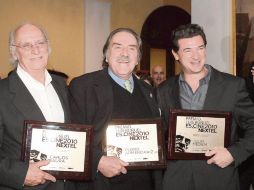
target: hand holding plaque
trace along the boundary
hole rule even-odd
[[[103,146],[104,151],[107,156],[114,156],[130,164],[125,168],[132,169],[142,169],[165,168],[164,143],[162,136],[161,125],[161,120],[159,119],[151,120],[153,119],[138,119],[133,120],[129,119],[119,119],[117,120],[112,120],[108,126],[106,131],[105,142]]]
[[[92,130],[92,126],[85,125],[71,124],[48,122],[29,121],[25,121],[25,125],[23,135],[23,143],[22,160],[29,162],[37,162],[43,160],[50,160],[50,163],[48,165],[40,167],[41,170],[43,170],[59,179],[85,180],[90,178],[90,161],[91,163],[90,154],[90,150]]]
[[[190,110],[170,109],[170,119],[168,147],[168,159],[207,159],[205,152],[215,147],[227,147],[229,144],[230,134],[231,116],[231,112],[225,112],[197,110]]]

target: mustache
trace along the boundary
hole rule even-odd
[[[129,56],[121,56],[117,58],[117,62],[129,62],[130,61]]]

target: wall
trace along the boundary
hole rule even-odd
[[[165,49],[161,49],[151,48],[150,55],[151,53],[150,58],[150,73],[152,73],[152,68],[157,65],[159,65],[164,69],[162,70],[166,71],[166,51]]]
[[[102,49],[105,42],[110,31],[110,13],[111,3],[104,0],[85,0],[85,32],[84,30],[85,36],[85,49],[84,53],[85,57],[85,65],[84,63],[85,71],[86,73],[94,71],[99,70],[102,68]]]
[[[190,14],[191,14],[191,0],[165,0],[163,1],[165,5],[172,5],[177,6],[181,8]]]
[[[131,28],[139,34],[140,34],[142,27],[143,24],[145,20],[152,11],[159,7],[163,5],[163,0],[139,0],[135,1],[131,0],[111,0],[112,4],[111,11],[111,28],[112,30],[120,27],[129,27]]]
[[[18,25],[24,22],[29,21],[40,25],[47,31],[52,48],[52,53],[49,60],[49,68],[62,71],[66,73],[71,77],[79,75],[84,72],[84,56],[83,52],[84,46],[84,35],[83,31],[84,25],[84,4],[83,0],[7,0],[0,0],[0,21],[1,25],[0,30],[0,76],[6,76],[7,74],[12,68],[9,63],[8,42],[8,38],[9,32],[15,28]]]
[[[157,8],[164,5],[175,5],[180,7],[190,13],[190,0],[140,0],[136,1],[130,0],[41,0],[0,0],[0,21],[1,25],[0,32],[0,76],[5,76],[13,68],[9,65],[8,40],[9,32],[22,22],[29,21],[42,25],[47,31],[50,39],[53,50],[49,62],[49,68],[62,71],[68,74],[71,78],[80,75],[84,73],[93,71],[101,68],[102,50],[103,45],[110,31],[119,27],[130,27],[140,34],[144,22],[148,15]],[[161,60],[160,53],[154,53],[152,59],[154,63]]]
[[[243,76],[248,76],[249,74],[249,69],[250,65],[254,60],[254,56],[253,52],[254,46],[254,1],[252,0],[237,0],[236,3],[236,13],[248,13],[250,25],[250,31],[249,38],[247,44],[246,51],[244,55],[244,59],[242,65]],[[243,22],[241,25],[242,27],[245,26]]]
[[[161,6],[168,5],[174,5],[186,10],[189,14],[191,10],[191,5],[190,0],[140,0],[136,1],[130,0],[111,0],[112,4],[111,11],[111,29],[114,29],[120,27],[129,27],[136,31],[136,32],[140,34],[144,22],[149,15],[151,13],[156,9]]]
[[[235,73],[234,66],[234,55],[233,42],[232,7],[232,0],[215,0],[211,1],[197,0],[192,0],[192,23],[200,24],[203,28],[206,34],[208,43],[207,48],[207,63],[222,71],[231,73]]]

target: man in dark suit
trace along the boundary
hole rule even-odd
[[[0,177],[0,190],[26,189],[45,190],[63,190],[70,185],[62,180],[56,180],[55,177],[40,169],[41,166],[49,165],[49,161],[45,160],[31,163],[21,161],[21,148],[24,120],[52,121],[57,122],[61,122],[70,121],[68,102],[67,88],[65,82],[59,77],[51,75],[47,72],[46,67],[50,50],[48,39],[43,29],[33,24],[27,23],[16,28],[10,35],[10,52],[16,69],[6,78],[0,81]]]
[[[131,171],[127,171],[126,166],[129,164],[114,156],[105,156],[102,150],[102,142],[105,135],[106,126],[112,119],[143,118],[151,118],[159,116],[159,110],[156,103],[154,95],[153,88],[144,82],[136,78],[133,74],[133,70],[138,63],[141,55],[140,51],[141,43],[141,39],[135,32],[130,29],[124,28],[113,30],[109,36],[103,48],[104,59],[103,61],[104,69],[96,72],[86,74],[74,79],[70,84],[72,120],[79,123],[90,124],[94,126],[93,162],[92,166],[93,180],[90,184],[86,184],[89,189],[98,190],[102,190],[106,189],[111,190],[118,189],[125,190],[129,189],[136,190],[141,189],[152,190],[160,184],[160,179],[156,179],[160,175],[154,175],[155,171],[147,170]],[[125,84],[129,80],[130,85]]]
[[[201,27],[195,24],[187,24],[179,27],[173,31],[172,36],[173,45],[172,50],[175,60],[179,62],[182,72],[178,76],[170,78],[159,86],[158,91],[158,100],[167,125],[169,120],[169,109],[173,108],[193,110],[204,110],[225,111],[232,112],[231,139],[231,143],[229,147],[215,147],[205,153],[207,160],[169,160],[163,179],[163,189],[178,190],[235,190],[239,189],[239,183],[237,167],[249,156],[254,153],[254,107],[245,88],[245,83],[243,79],[218,71],[209,65],[205,64],[206,58],[206,37]],[[238,127],[244,130],[245,134],[243,138],[239,138],[238,133]]]

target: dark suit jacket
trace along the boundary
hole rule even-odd
[[[31,95],[22,81],[19,77],[15,71],[9,77],[0,81],[0,177],[0,189],[21,189],[28,169],[28,163],[20,162],[21,156],[21,148],[24,120],[31,120],[46,121],[41,111]],[[70,121],[68,102],[67,88],[65,83],[62,79],[57,76],[52,76],[52,83],[58,95],[64,110],[65,117],[65,121]],[[57,190],[64,189],[62,188],[57,188],[64,185],[60,181],[53,184],[48,182],[43,185],[39,185],[34,187],[28,188],[26,189],[53,189]]]
[[[112,85],[108,73],[107,68],[103,70],[89,73],[74,79],[70,84],[69,88],[70,86],[71,104],[70,102],[72,121],[75,122],[94,125],[94,136],[93,161],[92,168],[93,180],[96,176],[97,172],[97,167],[100,159],[103,154],[101,150],[101,142],[105,133],[105,127],[112,118],[111,117],[113,109],[113,94]],[[154,117],[159,117],[159,110],[154,96],[153,89],[147,84],[142,81],[137,80],[137,84],[134,85],[139,85],[144,97],[146,100]]]
[[[214,165],[208,165],[205,161],[175,161],[169,162],[167,171],[165,172],[164,183],[172,187],[178,185],[173,182],[169,183],[170,180],[166,178],[173,175],[176,170],[179,170],[174,174],[180,177],[175,181],[183,185],[182,179],[179,179],[184,176],[184,174],[180,175],[180,170],[183,169],[190,170],[190,168],[184,168],[184,164],[191,162],[193,171],[193,176],[194,182],[198,190],[200,185],[204,189],[212,189],[212,187],[217,190],[228,189],[233,190],[238,188],[238,175],[235,168],[249,156],[254,153],[254,107],[247,93],[244,80],[228,74],[220,72],[213,68],[206,97],[204,104],[203,110],[208,110],[229,111],[233,113],[232,125],[231,126],[231,144],[228,148],[234,159],[234,167],[233,165],[226,168],[222,169]],[[166,125],[167,127],[168,125],[169,108],[181,108],[179,90],[178,76],[165,81],[158,89],[158,101],[165,119]],[[239,139],[238,134],[238,126],[245,131],[245,136],[243,139]],[[178,186],[177,190],[185,189]]]

